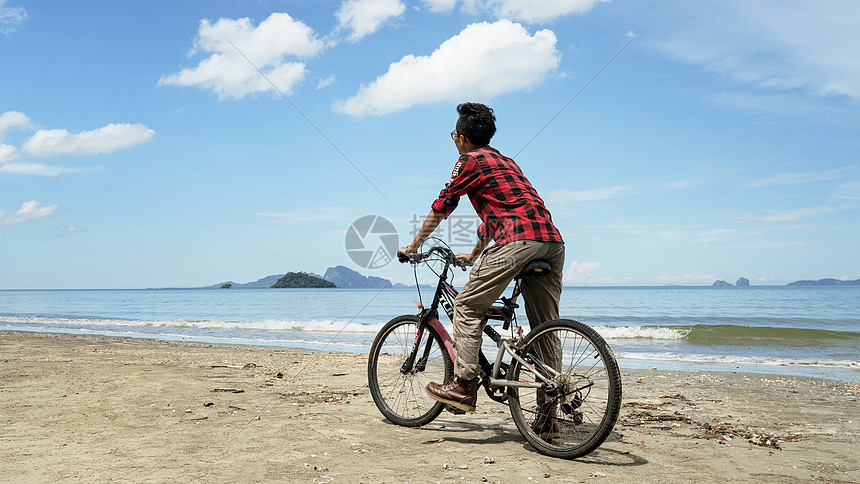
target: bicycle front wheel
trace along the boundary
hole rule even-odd
[[[529,365],[524,365],[514,359],[508,376],[509,380],[533,383],[534,387],[525,388],[509,387],[510,410],[516,425],[525,438],[540,452],[554,457],[575,458],[588,454],[601,445],[612,431],[620,410],[622,386],[619,369],[611,349],[594,329],[580,322],[571,320],[557,320],[543,323],[526,336],[519,354]]]
[[[453,362],[440,337],[432,327],[427,327],[418,344],[415,362],[411,369],[404,371],[403,367],[415,344],[417,335],[418,317],[414,315],[403,315],[390,320],[378,334],[371,348],[368,363],[368,381],[372,397],[378,409],[390,421],[401,426],[414,427],[426,425],[437,417],[444,408],[444,404],[432,399],[425,393],[424,388],[428,382],[445,383],[453,374]]]

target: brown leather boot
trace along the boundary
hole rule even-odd
[[[468,412],[474,412],[476,408],[477,391],[478,387],[479,379],[464,380],[454,377],[447,383],[443,385],[433,382],[426,385],[425,392],[433,399],[439,401]]]
[[[543,440],[549,440],[561,437],[559,424],[557,418],[557,404],[544,404],[539,406],[536,419],[531,425],[532,430]]]

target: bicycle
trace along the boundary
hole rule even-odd
[[[524,336],[521,326],[516,325],[517,300],[523,289],[523,280],[528,277],[539,277],[552,269],[545,260],[532,260],[515,278],[511,298],[503,297],[487,311],[482,331],[499,350],[493,363],[488,361],[482,349],[479,354],[481,385],[492,400],[509,405],[515,425],[528,442],[540,452],[549,456],[572,459],[586,455],[601,445],[612,431],[619,413],[622,389],[620,373],[611,349],[594,329],[578,321],[565,319],[543,322]],[[439,305],[453,321],[453,302],[458,292],[448,280],[453,266],[465,269],[468,264],[458,259],[448,247],[438,246],[409,258],[412,264],[437,260],[444,264],[429,308],[418,302],[419,313],[396,316],[379,331],[371,347],[368,364],[368,380],[372,397],[378,409],[390,422],[407,427],[419,427],[429,424],[446,409],[454,413],[466,413],[432,399],[423,391],[427,382],[445,383],[453,376],[454,358],[452,339],[438,318]],[[505,339],[489,324],[490,320],[502,321],[502,330],[511,330],[511,338]],[[550,408],[558,422],[558,428],[546,429],[544,423]]]

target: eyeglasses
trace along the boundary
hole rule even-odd
[[[455,130],[451,132],[451,136],[452,140],[456,140],[457,135],[456,130]]]

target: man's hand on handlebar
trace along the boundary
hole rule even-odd
[[[458,262],[462,262],[461,266],[469,266],[473,264],[474,262],[473,258],[471,254],[459,253],[455,254],[455,256]]]
[[[427,252],[423,253],[417,252],[411,252],[408,247],[402,247],[398,249],[397,254],[398,261],[402,263],[410,262],[411,263],[419,263],[436,254],[447,260],[455,266],[464,268],[472,264],[472,257],[467,254],[455,254],[447,248],[438,246],[432,248]]]
[[[409,253],[407,247],[402,247],[397,250],[397,258],[400,263],[405,263],[410,261],[410,259],[416,254],[413,252]]]

